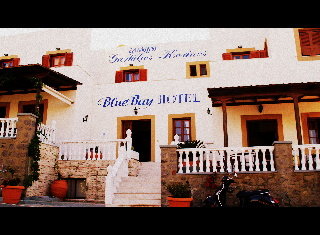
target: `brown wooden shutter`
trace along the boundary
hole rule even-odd
[[[116,71],[115,78],[115,83],[119,83],[123,82],[123,71]]]
[[[259,58],[266,58],[267,57],[267,53],[266,50],[260,50],[258,51],[259,53]]]
[[[260,52],[258,51],[250,51],[250,58],[260,58]]]
[[[20,58],[13,58],[13,67],[15,67],[19,66],[20,62]]]
[[[70,53],[66,53],[65,56],[65,64],[63,65],[68,66],[72,66],[73,60],[73,53],[72,52]]]
[[[315,55],[319,55],[320,53],[320,30],[313,30],[311,34],[312,36],[312,54]]]
[[[222,56],[223,60],[232,60],[232,54],[230,53],[223,53]]]
[[[139,76],[140,76],[139,80],[142,81],[147,81],[147,69],[139,69]]]
[[[299,31],[300,44],[301,48],[301,54],[304,56],[310,56],[312,54],[311,43],[309,32],[305,31]]]
[[[42,66],[47,67],[49,68],[50,66],[50,55],[43,55],[42,58]]]

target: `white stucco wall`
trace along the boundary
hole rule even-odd
[[[83,83],[76,92],[65,92],[75,99],[75,103],[69,107],[53,97],[49,98],[48,115],[48,121],[57,119],[58,133],[59,139],[85,139],[100,138],[104,132],[110,138],[117,138],[117,117],[134,116],[133,111],[134,107],[140,108],[138,115],[156,115],[156,126],[155,135],[160,145],[168,143],[168,114],[196,113],[196,138],[209,142],[213,142],[217,146],[223,146],[222,117],[221,108],[211,108],[213,115],[208,115],[206,109],[212,105],[208,95],[207,88],[269,84],[319,81],[320,67],[320,60],[310,61],[298,61],[293,29],[289,28],[227,29],[210,29],[210,40],[203,40],[188,42],[179,42],[129,46],[118,47],[110,50],[90,50],[90,29],[54,29],[47,31],[0,38],[0,49],[3,53],[16,54],[21,58],[21,64],[41,63],[41,56],[47,51],[55,50],[56,46],[62,49],[71,49],[74,53],[74,66],[52,69]],[[228,120],[229,146],[241,146],[241,115],[259,115],[256,106],[241,106],[239,107],[228,107]],[[296,142],[296,136],[292,103],[278,105],[264,105],[263,114],[282,114],[284,134],[284,139]],[[222,54],[228,49],[234,49],[241,45],[244,48],[264,49],[264,42],[267,38],[269,58],[264,58],[244,60],[222,60]],[[148,82],[115,83],[115,72],[130,65],[143,66],[148,70]],[[193,61],[209,61],[210,67],[210,77],[186,79],[186,63]],[[171,96],[180,94],[195,94],[199,102],[178,102],[166,104],[158,104],[159,95]],[[107,97],[115,98],[121,100],[129,99],[127,106],[104,107],[97,101]],[[17,96],[0,96],[0,102],[12,99],[11,115],[15,115],[14,110],[18,100],[30,99],[26,96]],[[300,103],[300,112],[319,112],[319,103]],[[131,104],[131,97],[138,94],[141,99],[153,99],[151,106]],[[88,121],[83,123],[82,118],[88,114]],[[189,53],[188,56],[173,56],[179,54]],[[124,58],[120,62],[114,58]],[[130,56],[137,58],[129,60]],[[189,55],[195,52],[194,56]],[[171,56],[167,54],[173,52]]]

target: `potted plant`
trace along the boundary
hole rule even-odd
[[[10,167],[6,167],[1,170],[2,173],[5,173],[5,176],[8,172],[10,175],[10,177],[4,179],[2,182],[0,186],[1,189],[2,187],[2,192],[3,202],[6,203],[11,204],[15,204],[19,203],[21,198],[22,192],[25,188],[24,186],[19,185],[21,181],[20,178],[14,178],[15,171],[16,170]]]
[[[168,205],[170,207],[190,207],[193,200],[192,196],[191,189],[189,182],[187,181],[186,183],[178,182],[172,183],[167,185],[166,187],[168,191],[170,194],[171,195],[167,197]]]
[[[62,179],[62,177],[60,173],[58,168],[58,164],[56,163],[54,167],[57,172],[58,178],[51,183],[50,187],[50,191],[51,195],[58,198],[62,200],[66,197],[68,189],[68,184],[67,180]]]

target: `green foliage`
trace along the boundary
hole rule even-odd
[[[177,144],[177,148],[179,149],[186,148],[203,148],[206,146],[203,143],[203,141],[197,140],[187,140],[187,141],[180,143]]]
[[[0,184],[6,186],[8,185],[9,186],[17,186],[20,182],[21,181],[20,178],[14,178],[15,171],[16,170],[10,167],[7,167],[1,170],[1,172],[5,174],[8,172],[10,175],[10,177],[6,178],[4,178],[3,182]]]
[[[172,197],[177,198],[191,198],[192,193],[191,192],[191,188],[189,182],[187,181],[186,183],[178,182],[176,182],[166,185],[166,187],[168,191],[171,195]]]
[[[42,81],[39,79],[35,78],[31,78],[35,88],[37,89],[36,97],[36,104],[35,115],[37,116],[36,121],[36,127],[35,134],[32,139],[28,147],[28,155],[30,158],[30,166],[31,174],[27,175],[24,180],[23,185],[26,187],[30,187],[34,181],[38,180],[39,178],[39,165],[38,161],[39,161],[41,156],[40,151],[40,144],[41,142],[39,136],[40,132],[36,130],[38,125],[43,120],[40,120],[39,103],[41,102],[42,98],[40,92],[43,85]]]

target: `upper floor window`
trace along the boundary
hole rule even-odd
[[[207,61],[198,61],[196,62],[187,62],[186,67],[187,72],[186,75],[187,78],[206,77],[209,77],[210,75],[209,62]]]
[[[304,56],[313,56],[320,55],[320,28],[314,28],[312,29],[300,29],[298,30],[301,49],[301,55]]]
[[[5,55],[7,56],[0,57],[0,67],[3,68],[9,68],[18,66],[20,62],[20,58],[17,58],[17,56],[9,56]]]
[[[73,60],[73,54],[70,49],[64,50],[60,50],[60,48],[57,48],[57,51],[50,51],[45,54],[47,55],[43,55],[42,58],[42,65],[46,67],[55,67],[68,66],[72,66]]]
[[[127,67],[122,67],[120,71],[116,71],[115,78],[115,83],[128,82],[147,81],[147,69],[144,69],[143,66],[129,66]]]
[[[223,60],[232,60],[243,59],[262,58],[267,58],[268,56],[268,51],[267,42],[265,39],[264,48],[263,50],[257,50],[254,48],[242,48],[242,46],[238,46],[238,48],[232,49],[227,49],[225,54],[224,52],[222,55]]]

